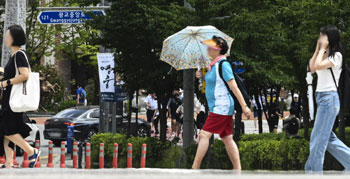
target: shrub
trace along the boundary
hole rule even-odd
[[[280,170],[298,170],[303,169],[305,163],[307,159],[309,153],[308,148],[309,144],[307,140],[301,139],[286,139],[278,141],[279,140],[268,140],[264,140],[254,141],[244,141],[240,142],[240,149],[242,168],[251,170],[252,169],[257,169]]]
[[[160,168],[166,167],[175,168],[176,166],[176,159],[180,158],[182,150],[180,147],[171,147],[170,142],[163,143],[159,140],[155,138],[148,138],[134,137],[126,138],[126,136],[121,134],[101,133],[92,137],[91,142],[92,151],[91,155],[92,159],[96,163],[93,163],[93,167],[97,167],[98,163],[98,158],[99,146],[100,142],[105,144],[105,167],[112,167],[113,152],[114,148],[114,143],[118,143],[119,147],[118,156],[118,167],[122,168],[126,168],[127,149],[128,143],[133,144],[133,167],[137,168],[140,167],[141,147],[143,143],[147,144],[147,152],[146,154],[147,158],[146,167],[153,168],[155,167]]]
[[[58,109],[57,107],[58,112],[63,110],[69,108],[76,106],[77,102],[74,100],[66,100],[68,101],[63,101],[59,104]]]
[[[278,134],[272,133],[264,133],[260,134],[245,134],[241,136],[240,141],[253,141],[266,139],[269,140],[282,140],[280,139],[285,138],[285,133],[276,133]]]
[[[151,168],[191,168],[198,146],[194,144],[186,148],[183,156],[182,148],[177,146],[172,146],[169,142],[163,143],[155,138],[147,138],[131,137],[127,139],[125,135],[119,134],[104,133],[93,136],[91,141],[92,145],[92,155],[93,167],[98,167],[98,161],[99,143],[105,143],[105,167],[111,167],[112,161],[114,143],[119,143],[119,148],[118,167],[122,168],[126,168],[127,148],[127,143],[133,143],[133,167],[137,168],[140,167],[141,147],[143,143],[147,143],[147,158],[146,167]],[[239,147],[241,158],[242,168],[246,170],[268,169],[269,170],[302,170],[309,153],[308,148],[310,143],[303,139],[287,139],[283,138],[283,134],[265,134],[261,135],[244,135],[244,140],[239,142]],[[224,169],[232,169],[232,165],[226,151],[224,144],[221,140],[215,140],[209,151],[209,155],[204,158],[201,168]]]

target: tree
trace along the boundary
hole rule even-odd
[[[106,16],[100,17],[95,17],[91,23],[92,27],[101,31],[101,39],[95,42],[101,44],[105,47],[115,50],[116,71],[121,74],[122,78],[126,83],[126,86],[129,92],[130,101],[135,91],[142,88],[157,92],[160,110],[161,124],[161,139],[165,142],[166,134],[166,105],[168,97],[171,93],[171,90],[180,85],[179,81],[181,76],[167,64],[159,60],[163,40],[168,36],[182,29],[191,22],[191,17],[190,12],[176,1],[158,0],[150,1],[136,0],[132,1],[128,0],[112,0],[112,5],[110,10],[106,10]],[[130,122],[131,114],[128,117]]]

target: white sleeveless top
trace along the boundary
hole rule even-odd
[[[316,70],[317,76],[318,76],[316,92],[335,91],[337,91],[337,89],[334,83],[334,82],[330,69],[326,68],[328,69],[318,70]],[[336,52],[334,56],[335,57],[330,56],[326,59],[324,60],[329,60],[330,62],[334,64],[334,65],[332,68],[337,84],[338,85],[339,80],[342,68],[342,59],[343,61],[342,55],[340,52]]]

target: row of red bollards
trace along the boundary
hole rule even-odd
[[[85,161],[85,168],[90,170],[91,166],[91,144],[86,142]],[[67,168],[65,163],[66,159],[65,153],[66,155],[66,144],[63,140],[61,143],[60,166],[60,168]],[[48,155],[48,159],[47,168],[53,168],[53,142],[49,141]],[[78,143],[74,141],[73,146],[73,168],[78,168]],[[141,153],[141,157],[140,168],[146,168],[146,155],[147,145],[142,143]],[[104,143],[100,143],[99,152],[99,167],[100,169],[104,168]],[[120,146],[116,143],[114,143],[113,158],[112,164],[113,168],[118,168],[118,146]],[[132,144],[130,143],[128,144],[127,159],[127,168],[132,168]],[[24,153],[22,165],[22,168],[28,168],[29,166],[28,155],[25,151]],[[18,165],[18,162],[16,160],[16,146],[15,148],[13,158],[14,165]],[[35,148],[40,149],[40,142],[38,139],[35,143]],[[5,156],[0,156],[0,163],[3,164],[5,163]],[[39,158],[34,168],[40,168],[41,165]]]
[[[104,143],[100,143],[99,152],[99,167],[100,169],[104,168]],[[112,164],[113,168],[118,168],[118,148],[120,146],[116,143],[114,144],[113,159]],[[141,153],[141,157],[140,168],[145,168],[146,166],[146,151],[147,145],[145,144],[142,145]],[[128,144],[127,159],[127,168],[132,168],[132,144],[130,143]],[[90,169],[90,145],[91,144],[87,143],[86,156],[86,168],[89,169]]]

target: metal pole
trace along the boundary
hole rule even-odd
[[[100,108],[99,131],[104,132],[116,132],[116,106],[113,104],[116,102],[110,102],[100,100]],[[108,49],[106,49],[102,46],[100,46],[99,49],[100,53],[108,52]],[[101,1],[100,7],[105,7],[105,2],[106,1],[102,0]],[[116,84],[114,81],[114,85]]]
[[[189,147],[193,142],[194,130],[194,70],[190,69],[183,71],[183,80],[184,96],[183,100],[184,106],[184,110],[183,129],[183,148]]]
[[[5,17],[3,34],[5,34],[9,26],[16,24],[20,25],[25,31],[26,27],[26,0],[6,0],[5,9]],[[11,53],[10,49],[6,48],[4,42],[5,42],[5,38],[3,38],[2,52],[2,56],[1,65],[3,67],[6,65],[10,57]],[[25,49],[25,46],[21,47]]]

